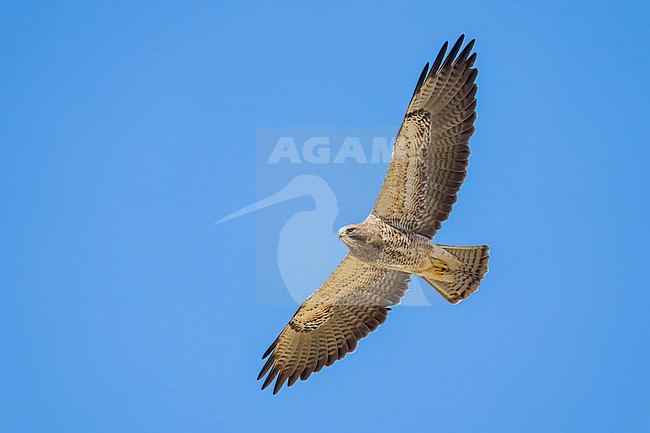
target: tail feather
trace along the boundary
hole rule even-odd
[[[419,274],[444,297],[450,302],[455,304],[465,299],[477,290],[482,279],[487,272],[487,265],[489,257],[489,247],[485,245],[463,246],[457,246],[439,245],[447,252],[453,255],[461,264],[457,266],[444,264],[432,267]]]

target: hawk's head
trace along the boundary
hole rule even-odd
[[[338,236],[349,248],[351,255],[363,261],[372,261],[380,251],[381,238],[376,226],[365,221],[362,223],[347,225],[338,230]]]

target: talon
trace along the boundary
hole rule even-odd
[[[449,271],[449,267],[444,263],[440,262],[435,264],[432,267],[432,272],[437,275],[443,275]]]

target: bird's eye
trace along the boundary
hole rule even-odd
[[[355,228],[347,228],[346,230],[346,234],[348,234],[348,235],[353,233],[355,230]]]

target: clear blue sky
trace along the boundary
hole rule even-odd
[[[650,286],[647,279],[650,201],[648,7],[638,2],[585,1],[505,2],[320,2],[314,6],[272,3],[128,2],[2,2],[0,12],[0,431],[13,433],[68,432],[197,432],[375,431],[394,432],[650,432]],[[468,176],[450,220],[442,226],[440,243],[487,243],[492,246],[491,270],[479,292],[456,308],[433,296],[429,307],[401,307],[347,359],[276,395],[259,391],[260,356],[296,308],[286,302],[276,307],[260,301],[257,222],[310,205],[301,199],[215,226],[215,220],[258,199],[258,128],[369,125],[396,130],[421,67],[444,41],[463,33],[477,39],[479,115]],[[340,170],[344,181],[354,182],[359,199],[341,198],[337,225],[357,221],[370,209],[382,170],[374,166],[371,173]],[[270,285],[280,280],[269,271]]]

